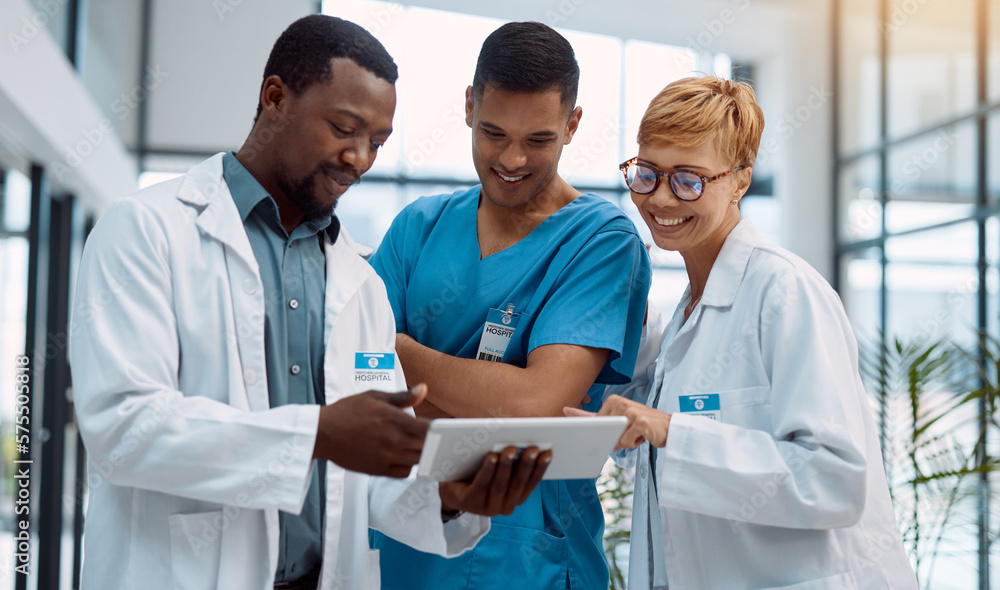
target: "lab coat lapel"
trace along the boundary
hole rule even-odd
[[[231,388],[230,405],[251,411],[263,411],[269,409],[270,405],[267,389],[264,331],[265,309],[263,287],[258,266],[241,217],[223,176],[222,161],[223,154],[220,153],[195,167],[188,173],[176,197],[191,206],[191,211],[200,230],[213,239],[221,243],[224,249],[235,323],[235,338],[237,343],[245,389]],[[245,399],[238,395],[245,390]]]
[[[365,282],[374,274],[374,270],[363,257],[371,254],[372,250],[355,242],[342,224],[336,242],[331,242],[328,235],[324,233],[324,241],[326,264],[326,283],[324,333],[324,342],[329,342],[335,324],[347,304]]]
[[[664,359],[681,359],[689,348],[706,309],[714,307],[731,307],[745,276],[754,247],[760,242],[760,236],[748,219],[743,219],[734,228],[727,237],[712,268],[699,304],[695,307],[688,319],[684,320],[684,308],[691,299],[690,284],[686,289],[676,309],[667,330],[666,345],[657,364],[656,375],[657,382],[655,391],[659,392],[659,384],[664,382],[664,373],[674,367],[668,368]]]

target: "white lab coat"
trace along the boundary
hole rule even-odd
[[[742,220],[728,237],[712,269],[703,296],[686,323],[682,314],[691,294],[687,290],[665,331],[656,313],[650,315],[633,384],[609,389],[672,414],[666,446],[652,453],[648,443],[625,455],[626,463],[637,463],[629,567],[629,588],[834,590],[863,589],[916,589],[916,580],[902,545],[886,483],[872,411],[858,373],[856,341],[838,296],[815,270],[793,254],[763,242],[748,220]],[[722,419],[680,413],[680,396],[718,393]],[[651,350],[661,350],[654,363]]]
[[[265,371],[263,286],[248,237],[222,174],[221,153],[193,168],[186,176],[143,190],[112,205],[99,221],[85,248],[74,305],[70,351],[77,416],[90,461],[83,581],[84,590],[215,589],[271,589],[278,558],[278,510],[300,512],[308,485],[320,406],[294,404],[270,410]],[[369,552],[367,534],[369,525],[424,551],[453,556],[474,545],[489,529],[489,519],[468,515],[442,526],[437,485],[426,480],[374,478],[328,463],[322,589],[378,588],[377,552]],[[394,352],[395,327],[383,284],[361,255],[364,250],[342,229],[335,244],[326,239],[325,387],[326,403],[372,388],[370,382],[355,380],[355,352]],[[398,362],[391,382],[379,384],[386,390],[406,387]]]

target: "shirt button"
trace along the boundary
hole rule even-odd
[[[296,375],[300,373],[300,367],[298,364],[294,364],[290,367],[290,371],[292,375]]]
[[[294,310],[298,308],[299,304],[299,302],[295,299],[291,299],[289,302],[289,307]]]
[[[244,374],[244,378],[247,385],[253,385],[257,382],[257,378],[256,373],[252,370],[247,370]]]

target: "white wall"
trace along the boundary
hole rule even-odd
[[[212,153],[240,147],[251,128],[264,68],[272,45],[283,30],[296,19],[316,11],[318,3],[312,0],[283,0],[279,2],[224,0],[209,2],[202,0],[161,0],[153,2],[153,32],[151,42],[150,67],[168,74],[149,99],[148,149]]]
[[[0,132],[7,149],[16,152],[16,163],[31,162],[45,163],[54,188],[74,192],[86,207],[100,211],[113,199],[135,190],[137,174],[135,165],[116,134],[112,124],[99,109],[67,60],[62,50],[45,28],[45,22],[52,16],[33,10],[25,0],[0,0],[2,42],[0,46]]]

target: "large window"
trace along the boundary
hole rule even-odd
[[[870,365],[897,372],[900,366],[916,369],[905,379],[872,387],[880,417],[888,472],[897,468],[895,451],[904,448],[915,456],[925,474],[963,465],[988,464],[996,454],[999,429],[978,417],[982,409],[977,400],[960,406],[961,395],[991,382],[977,377],[976,363],[998,368],[991,351],[979,348],[979,335],[998,339],[998,254],[1000,243],[997,216],[1000,140],[1000,60],[1000,0],[837,0],[836,43],[839,117],[836,164],[839,289]],[[994,475],[990,474],[912,483],[913,472],[900,479],[890,472],[897,512],[922,588],[948,589],[1000,587],[990,540],[997,536]],[[893,419],[893,399],[910,399],[908,389],[919,389],[924,417],[941,407],[958,406],[928,430],[913,432],[913,420]],[[946,348],[955,354],[938,375],[920,373],[921,363]],[[922,351],[937,343],[929,358],[896,350],[896,341]],[[943,490],[956,492],[950,503],[935,504]]]
[[[447,192],[479,183],[471,159],[470,132],[464,117],[464,91],[471,82],[482,40],[504,22],[500,20],[364,0],[324,2],[324,12],[362,24],[384,43],[399,65],[398,100],[393,134],[363,182],[342,200],[336,211],[357,241],[376,247],[397,212],[417,197]],[[578,101],[585,111],[580,128],[560,159],[560,174],[578,189],[597,193],[622,208],[633,220],[646,242],[652,242],[647,229],[633,207],[618,170],[618,164],[637,152],[635,136],[642,115],[653,96],[667,84],[686,75],[693,75],[702,63],[712,63],[716,56],[696,54],[689,49],[564,30],[560,30],[572,44],[582,71]],[[688,282],[682,261],[677,253],[655,252],[652,301],[666,313],[670,314]],[[747,198],[743,210],[770,241],[779,242],[779,212],[775,198]],[[718,63],[728,63],[728,59],[721,55]]]

